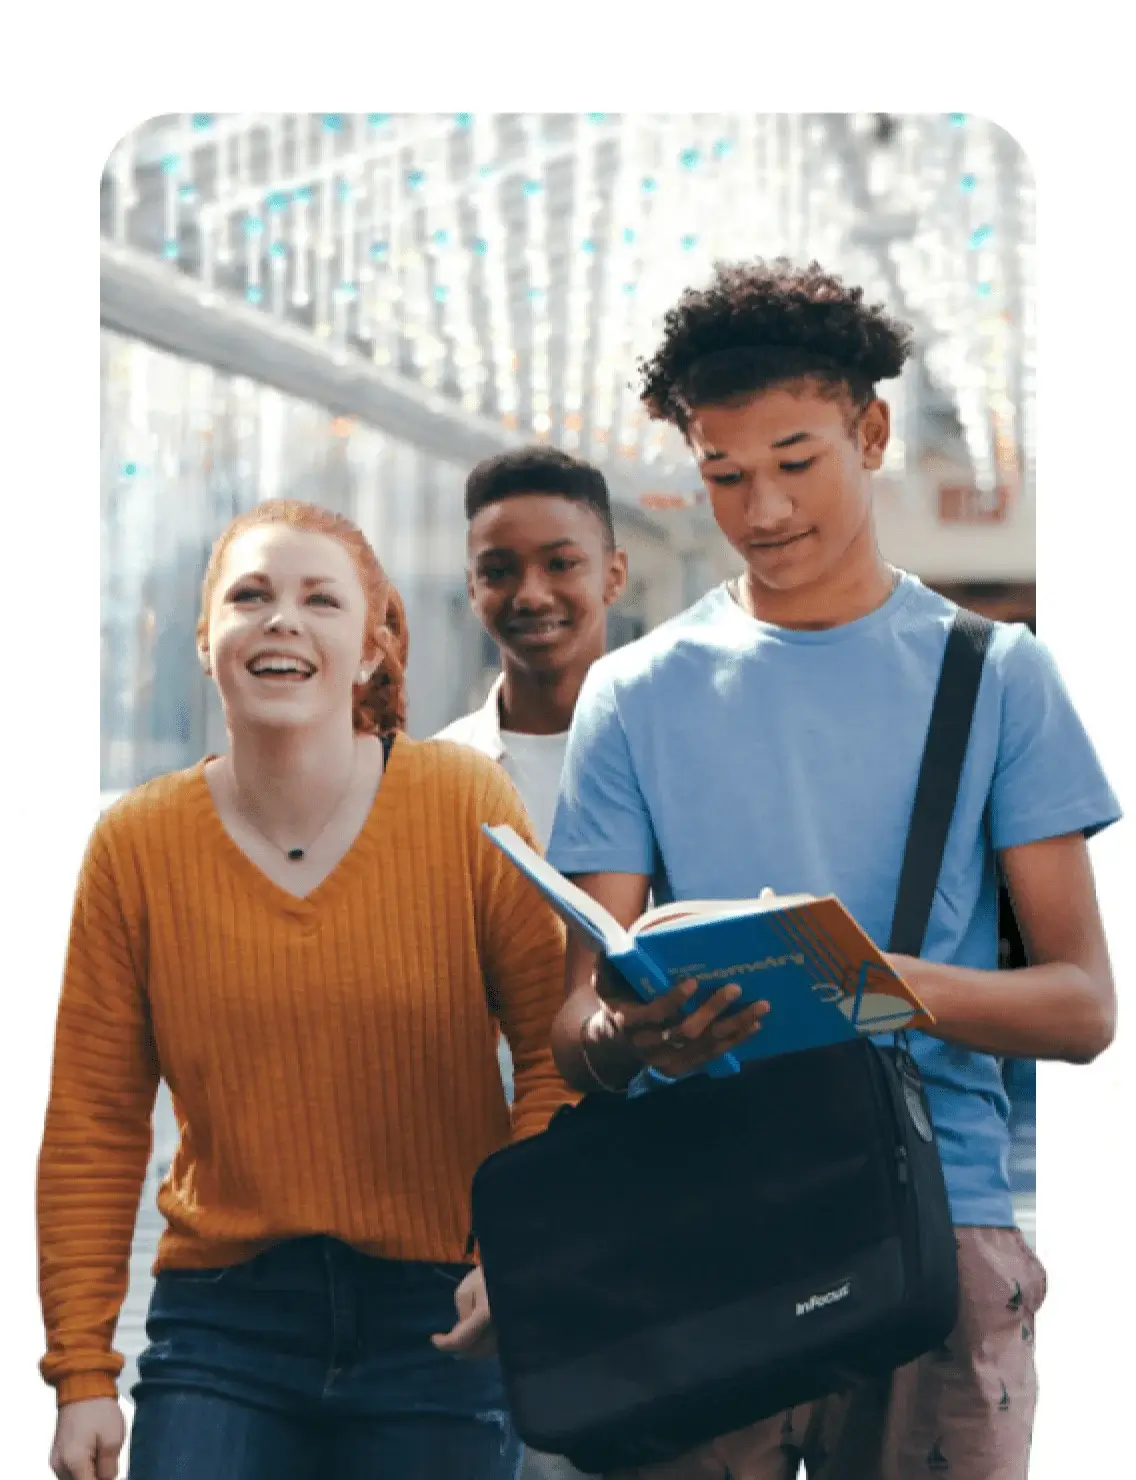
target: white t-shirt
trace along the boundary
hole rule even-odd
[[[518,790],[542,849],[547,847],[555,814],[560,779],[568,738],[568,731],[553,735],[532,735],[503,730],[500,725],[499,697],[503,679],[498,675],[483,707],[445,726],[435,737],[471,746],[501,764]]]
[[[501,736],[504,747],[500,762],[519,792],[535,832],[543,848],[547,848],[555,815],[561,774],[568,740],[568,731],[550,735],[534,735],[502,730]]]

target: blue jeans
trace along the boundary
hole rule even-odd
[[[428,1338],[454,1324],[454,1291],[468,1266],[371,1259],[328,1237],[283,1242],[246,1263],[220,1270],[168,1271],[157,1277],[147,1322],[148,1347],[139,1359],[129,1466],[130,1480],[430,1480],[516,1480],[523,1452],[507,1413],[498,1363],[492,1360],[464,1361],[437,1351]]]

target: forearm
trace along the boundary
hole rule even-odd
[[[535,912],[530,908],[519,919],[514,915],[510,928],[501,930],[490,967],[495,984],[490,994],[496,1003],[499,1022],[510,1050],[513,1068],[512,1140],[520,1140],[543,1130],[559,1108],[575,1099],[559,1072],[550,1049],[553,1021],[562,1003],[564,946],[562,927],[550,911]]]
[[[580,950],[574,952],[570,949],[565,987],[566,999],[553,1025],[551,1039],[553,1056],[565,1081],[580,1092],[591,1093],[599,1090],[622,1091],[641,1067],[624,1038],[616,1030],[595,986],[596,957]]]
[[[128,1282],[130,1249],[151,1142],[151,1123],[160,1070],[150,1019],[144,894],[133,862],[120,871],[115,862],[111,819],[103,818],[90,842],[77,887],[57,1024],[51,1088],[38,1167],[37,1200],[39,1283],[48,1347],[40,1369],[63,1403],[112,1394],[123,1361],[110,1348]],[[121,843],[122,858],[130,859],[129,843]]]
[[[575,1103],[578,1097],[571,1086],[566,1084],[547,1045],[541,1051],[513,1053],[513,1080],[514,1090],[511,1139],[515,1142],[543,1131],[561,1106]]]
[[[935,1023],[926,1030],[931,1036],[997,1056],[1062,1060],[1075,1063],[1088,1063],[1110,1044],[1116,1023],[1112,995],[1086,971],[1073,963],[1055,962],[1009,971],[976,970],[894,956],[896,968],[935,1017]]]
[[[130,1250],[151,1142],[149,1115],[140,1103],[134,1123],[105,1126],[69,1107],[49,1109],[38,1179],[39,1282],[48,1349],[40,1367],[45,1380],[56,1387],[60,1404],[87,1398],[114,1395],[122,1358],[112,1350],[113,1335],[128,1285]]]

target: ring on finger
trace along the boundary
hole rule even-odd
[[[680,1027],[667,1027],[662,1030],[661,1036],[663,1044],[670,1048],[681,1048],[687,1040]]]

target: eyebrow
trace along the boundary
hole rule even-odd
[[[793,446],[805,441],[814,439],[815,434],[803,430],[794,433],[771,444],[773,449],[781,449]],[[729,455],[726,451],[712,450],[706,452],[701,461],[706,463],[728,459]]]
[[[567,537],[546,543],[538,547],[541,552],[547,553],[570,546],[579,547],[579,541]],[[510,547],[496,547],[478,552],[477,559],[496,557],[512,556],[516,554],[516,550]]]
[[[237,576],[229,583],[228,590],[243,582],[252,581],[270,584],[270,579],[264,572],[254,571]],[[337,584],[337,578],[333,576],[309,576],[302,578],[301,585],[307,588],[325,584]]]

